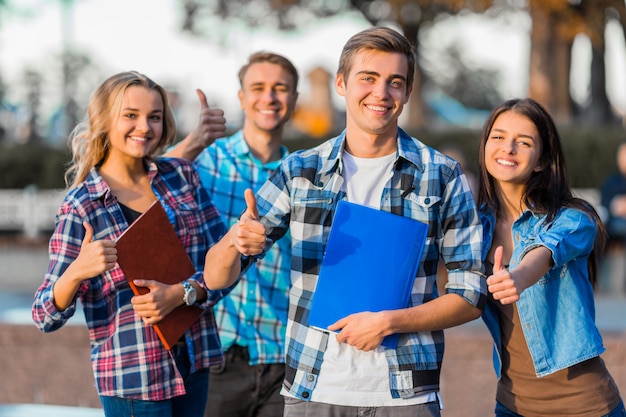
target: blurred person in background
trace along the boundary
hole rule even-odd
[[[211,368],[211,381],[206,416],[229,417],[247,416],[252,417],[273,417],[282,415],[284,406],[280,391],[285,372],[285,335],[287,320],[291,259],[291,238],[287,235],[277,242],[264,256],[251,265],[233,291],[215,307],[220,337],[225,351],[226,363]],[[228,226],[235,224],[245,209],[244,191],[247,187],[257,191],[288,153],[283,143],[283,131],[295,108],[299,76],[295,67],[287,58],[274,53],[261,51],[250,55],[247,62],[239,71],[240,88],[238,96],[244,116],[243,127],[231,136],[219,139],[215,143],[203,142],[202,138],[211,137],[211,132],[219,131],[219,113],[201,120],[197,129],[169,152],[193,160],[203,185]],[[198,90],[202,112],[209,108],[203,93]]]

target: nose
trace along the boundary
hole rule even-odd
[[[378,98],[383,99],[388,97],[389,95],[389,88],[386,82],[381,82],[376,83],[373,88],[373,95]]]
[[[276,99],[276,92],[273,88],[268,88],[263,90],[262,95],[262,99],[267,102],[274,102]]]
[[[515,154],[516,152],[516,146],[515,141],[511,139],[506,139],[508,140],[505,140],[502,147],[504,152],[508,154]]]
[[[136,122],[135,129],[141,132],[148,132],[150,128],[149,120],[145,117],[137,117]]]

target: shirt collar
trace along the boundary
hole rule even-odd
[[[275,161],[271,161],[265,164],[255,157],[250,150],[249,146],[245,140],[243,134],[243,130],[240,130],[231,136],[231,150],[233,155],[237,158],[248,158],[254,162],[258,166],[264,169],[273,170],[277,168],[281,161],[288,153],[288,149],[282,144],[280,148],[280,159]]]

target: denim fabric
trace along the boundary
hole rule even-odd
[[[166,400],[158,401],[151,401],[121,398],[119,397],[99,396],[106,417],[202,417],[204,412],[209,384],[209,370],[203,370],[190,373],[191,367],[186,345],[176,346],[172,349],[178,369],[184,381],[186,394]]]
[[[514,223],[512,229],[514,248],[509,266],[509,270],[514,270],[528,251],[540,246],[548,248],[552,252],[553,268],[537,282],[522,293],[517,305],[524,335],[532,357],[537,376],[544,376],[600,355],[605,350],[600,333],[595,324],[595,309],[593,289],[588,276],[587,259],[593,247],[596,230],[596,224],[588,215],[578,210],[566,208],[560,210],[552,222],[548,223],[545,216],[526,211]],[[494,365],[498,378],[500,374],[501,339],[496,306],[488,302],[482,317],[495,341]],[[482,207],[480,211],[484,234],[483,260],[492,243],[495,227],[495,214]]]

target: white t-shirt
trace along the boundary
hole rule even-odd
[[[393,399],[390,392],[388,364],[385,355],[385,349],[381,346],[372,351],[361,351],[345,343],[338,343],[334,334],[330,334],[328,344],[316,386],[312,394],[311,401],[339,405],[368,407],[403,406],[424,403],[439,400],[438,393],[430,393],[415,396],[409,399]],[[393,175],[394,163],[396,159],[396,153],[376,158],[357,158],[344,151],[343,163],[344,190],[347,194],[348,201],[378,209],[380,209],[382,194],[385,186]]]

